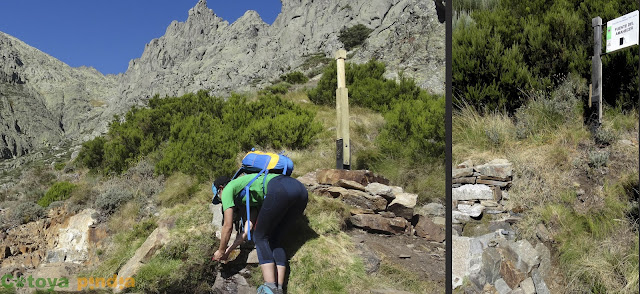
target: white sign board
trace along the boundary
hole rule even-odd
[[[607,22],[606,41],[606,51],[607,53],[638,44],[640,23],[639,20],[639,13],[638,10],[635,11]]]

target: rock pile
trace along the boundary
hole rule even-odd
[[[421,207],[416,207],[418,195],[407,193],[400,187],[388,185],[389,181],[366,170],[348,170],[324,169],[306,174],[298,179],[306,186],[309,191],[322,196],[340,199],[352,207],[350,221],[353,226],[375,233],[417,235],[428,240],[441,243],[445,240],[444,224],[444,205],[436,203],[431,203]]]
[[[474,220],[481,220],[484,215],[493,215],[493,218],[508,217],[509,214],[507,210],[509,196],[507,190],[512,186],[512,175],[513,171],[511,163],[504,159],[496,159],[485,164],[476,166],[470,161],[465,161],[452,170],[452,198],[454,210],[452,212],[452,222],[455,233],[462,234],[466,224]],[[513,222],[508,220],[502,220],[504,221]]]
[[[8,231],[5,236],[0,236],[0,274],[13,273],[24,273],[37,268],[44,264],[63,263],[67,264],[88,265],[96,261],[96,250],[107,233],[93,225],[97,222],[94,216],[95,210],[91,209],[86,209],[71,217],[62,207],[51,209],[47,218],[25,224]]]
[[[541,293],[550,293],[545,280],[550,272],[550,251],[541,241],[534,246],[528,240],[518,240],[512,225],[520,219],[520,215],[510,210],[508,189],[512,186],[513,173],[512,164],[504,159],[497,159],[475,167],[471,161],[466,161],[452,170],[453,185],[452,196],[454,210],[452,210],[454,234],[452,241],[453,259],[452,271],[454,288],[463,286],[466,293],[524,293],[528,294]]]

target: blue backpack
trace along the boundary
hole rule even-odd
[[[240,203],[243,198],[245,198],[247,214],[246,220],[243,220],[242,231],[246,223],[250,218],[250,210],[249,191],[250,187],[256,179],[262,175],[264,175],[262,188],[264,193],[266,182],[266,176],[270,173],[275,173],[290,176],[293,170],[293,164],[292,160],[281,152],[280,154],[260,152],[253,149],[242,159],[242,165],[232,178],[232,180],[237,178],[241,173],[251,174],[255,174],[252,180],[244,187],[244,193],[239,193],[234,200],[236,203]],[[247,231],[248,239],[251,240],[250,232]]]

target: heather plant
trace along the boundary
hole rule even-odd
[[[43,197],[38,200],[37,204],[43,207],[47,207],[50,204],[55,201],[59,201],[68,199],[71,195],[72,191],[77,187],[73,184],[68,182],[58,182],[51,186],[47,191]]]

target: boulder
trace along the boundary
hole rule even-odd
[[[387,201],[383,197],[379,196],[374,196],[362,191],[356,190],[346,190],[342,196],[342,200],[346,203],[352,206],[365,209],[370,209],[374,211],[381,211],[386,209],[387,205]]]
[[[533,269],[531,277],[532,277],[535,288],[536,293],[539,294],[550,294],[550,292],[544,280],[537,269]]]
[[[317,176],[315,170],[314,172],[310,172],[302,176],[297,178],[297,180],[304,184],[307,188],[312,190],[315,187],[319,185],[317,181]]]
[[[504,260],[501,262],[500,273],[504,281],[508,284],[511,289],[516,288],[527,276],[527,274],[521,271],[515,266],[511,260]]]
[[[388,185],[389,181],[383,177],[375,175],[374,173],[368,170],[354,170],[332,169],[322,169],[317,171],[317,183],[322,184],[335,185],[340,179],[354,181],[362,185],[367,185],[375,182],[383,184]]]
[[[348,190],[344,188],[340,187],[330,186],[327,186],[323,187],[319,187],[314,190],[315,193],[321,196],[333,198],[337,198],[347,193]]]
[[[535,248],[536,252],[537,252],[540,259],[540,263],[538,267],[538,270],[540,274],[543,278],[547,277],[547,276],[551,269],[551,254],[549,249],[542,243],[538,243]]]
[[[336,186],[342,187],[348,189],[353,189],[362,191],[366,191],[366,187],[361,184],[352,180],[340,179],[336,184]]]
[[[532,278],[530,277],[528,278],[527,278],[520,283],[520,287],[523,291],[524,294],[536,294],[535,286]]]
[[[489,186],[485,185],[477,184],[467,184],[457,188],[452,189],[452,200],[456,201],[457,200],[494,200],[494,194],[492,190]]]
[[[416,210],[416,214],[418,214],[426,216],[444,216],[445,212],[445,208],[444,205],[437,203],[429,203],[429,204],[419,207]]]
[[[429,217],[424,216],[420,215],[417,223],[415,226],[416,235],[417,235],[430,241],[440,242],[438,243],[444,242],[445,238],[445,232],[443,227],[435,224]]]
[[[60,262],[83,263],[89,259],[89,232],[92,226],[96,221],[94,216],[96,211],[92,209],[86,209],[70,218],[67,226],[59,229],[58,234],[58,238],[53,249],[47,252],[47,259],[51,262]],[[28,252],[23,252],[24,254]]]
[[[486,279],[486,283],[490,284],[494,284],[497,280],[501,278],[500,272],[502,260],[502,256],[501,255],[496,248],[488,248],[483,251],[482,256],[482,260],[483,266],[482,266]]]
[[[526,240],[522,240],[515,242],[507,242],[504,248],[503,254],[506,259],[510,260],[517,269],[521,272],[527,274],[531,272],[532,268],[538,265],[540,261],[538,254],[534,247]],[[511,283],[510,286],[514,286]]]
[[[169,241],[169,232],[167,228],[162,226],[156,228],[136,251],[133,257],[129,259],[125,265],[120,269],[117,275],[120,277],[133,277],[142,266],[145,263],[150,260],[153,255]],[[114,292],[118,293],[123,290],[115,288]]]
[[[457,169],[452,169],[452,179],[455,179],[465,177],[471,177],[473,174],[473,168],[455,168]]]
[[[473,161],[471,160],[467,160],[461,163],[456,166],[457,169],[472,168],[473,166]]]
[[[389,201],[392,201],[395,197],[392,188],[386,185],[378,183],[370,183],[365,187],[365,191],[373,195],[378,195],[383,197]]]
[[[374,214],[361,214],[357,215],[350,216],[351,223],[355,226],[366,230],[370,230],[399,235],[404,233],[409,221],[405,219],[400,217],[392,218],[386,218],[382,216]]]
[[[496,178],[506,179],[512,177],[512,164],[508,160],[504,159],[495,159],[483,165],[476,166],[475,169],[478,172],[482,174],[480,175]]]
[[[496,289],[499,294],[509,294],[512,290],[512,288],[502,279],[498,279],[495,283],[495,287]]]
[[[407,193],[400,193],[396,194],[396,198],[389,204],[387,210],[394,212],[398,216],[403,217],[409,220],[413,218],[414,213],[414,209],[416,205],[418,196],[417,194]]]
[[[458,209],[459,211],[468,215],[471,217],[479,217],[482,213],[485,207],[483,205],[479,204],[467,205],[469,204],[458,204]]]
[[[456,210],[455,210],[453,211],[452,212],[452,224],[463,224],[468,222],[471,221],[471,217],[469,215]]]

